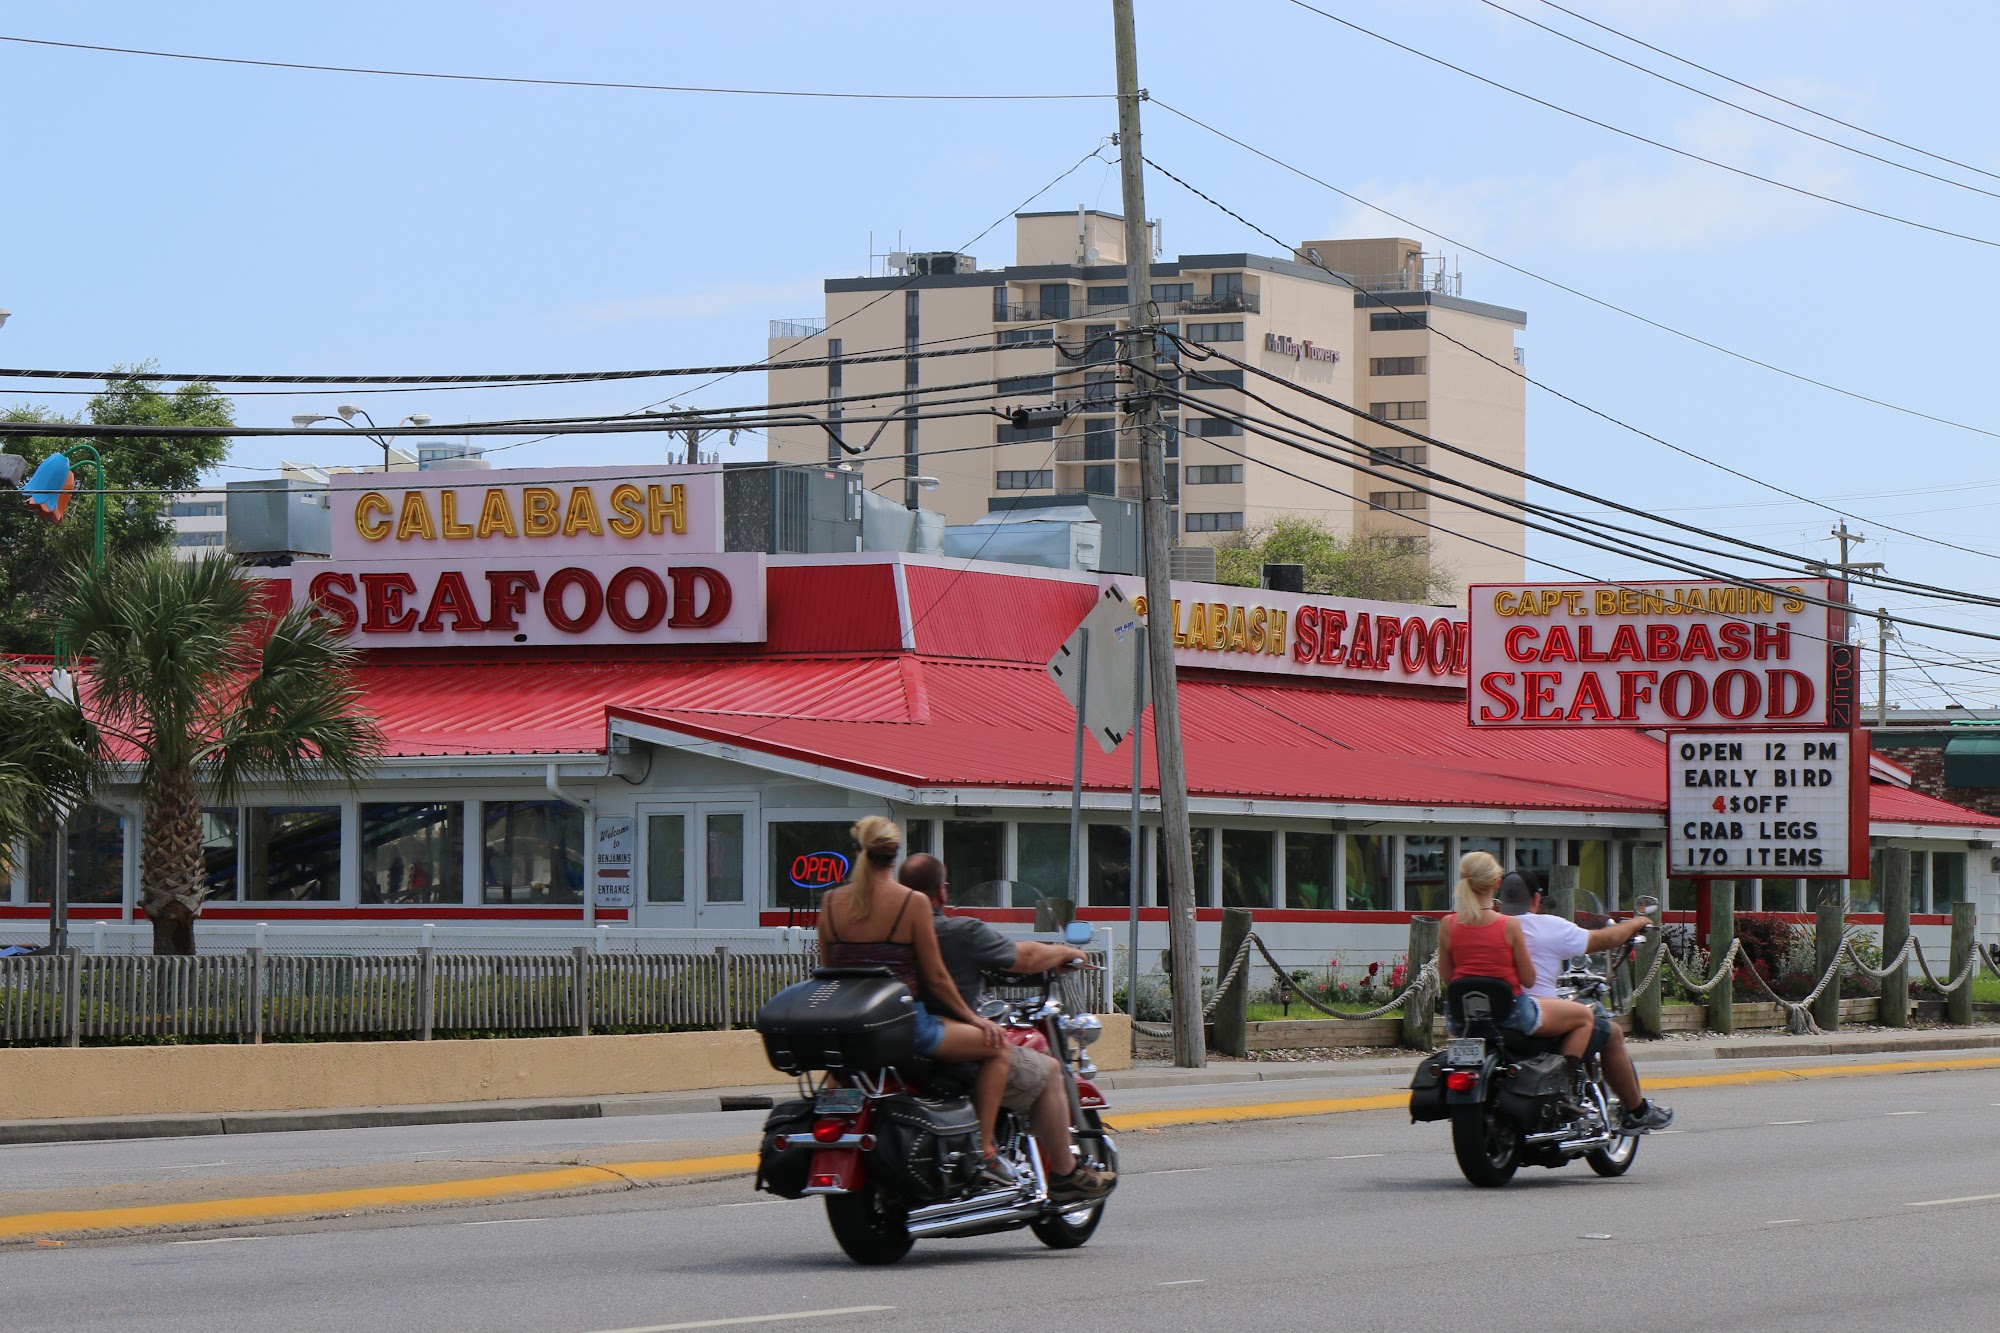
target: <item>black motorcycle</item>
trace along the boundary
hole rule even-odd
[[[1556,1168],[1582,1157],[1599,1176],[1617,1177],[1629,1170],[1636,1158],[1639,1136],[1622,1132],[1620,1106],[1605,1077],[1599,1055],[1591,1054],[1572,1069],[1554,1041],[1499,1026],[1516,998],[1506,981],[1485,977],[1462,977],[1446,986],[1445,1000],[1450,1029],[1459,1033],[1420,1065],[1411,1085],[1410,1111],[1413,1121],[1450,1120],[1455,1158],[1469,1183],[1488,1188],[1506,1185],[1523,1164]],[[1601,1006],[1615,1001],[1617,967],[1630,959],[1643,934],[1630,941],[1600,972],[1576,965],[1561,973],[1556,987],[1561,997]]]

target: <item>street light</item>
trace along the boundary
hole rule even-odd
[[[918,476],[894,475],[868,488],[872,492],[893,482],[902,482],[927,492],[937,490],[941,483],[938,478],[931,476]]]
[[[4,308],[0,308],[0,328],[4,326],[12,312]]]
[[[294,427],[305,428],[320,422],[337,420],[376,441],[383,449],[385,474],[391,470],[390,456],[392,433],[382,431],[363,408],[351,405],[336,406],[336,415],[309,413],[294,414],[291,419]],[[406,426],[427,427],[433,419],[429,414],[419,413],[405,417],[397,425],[396,429]],[[367,428],[355,425],[353,418],[358,415],[368,422]]]

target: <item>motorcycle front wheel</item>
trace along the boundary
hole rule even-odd
[[[1487,1189],[1503,1186],[1512,1179],[1520,1163],[1521,1137],[1518,1128],[1495,1112],[1491,1104],[1454,1106],[1451,1119],[1454,1153],[1462,1172],[1470,1183]]]
[[[1047,1246],[1054,1249],[1068,1249],[1080,1247],[1090,1239],[1102,1219],[1108,1196],[1068,1205],[1052,1215],[1038,1218],[1029,1224],[1032,1232]],[[1096,1167],[1116,1170],[1116,1151],[1104,1138],[1086,1138],[1075,1144],[1081,1159]],[[1102,1132],[1101,1119],[1096,1111],[1086,1109],[1082,1114],[1085,1129]]]
[[[1601,1177],[1620,1177],[1628,1171],[1636,1158],[1639,1142],[1637,1134],[1620,1137],[1610,1148],[1592,1150],[1586,1154],[1586,1160],[1591,1169]]]
[[[827,1195],[825,1199],[828,1222],[842,1250],[853,1260],[862,1265],[877,1266],[895,1263],[908,1253],[914,1242],[906,1227],[903,1213],[873,1189],[854,1193]]]

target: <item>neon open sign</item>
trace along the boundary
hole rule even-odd
[[[829,888],[842,882],[848,873],[850,861],[846,855],[837,852],[824,851],[801,854],[793,859],[790,869],[791,884],[802,889],[820,889]]]

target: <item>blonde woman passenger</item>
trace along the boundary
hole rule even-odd
[[[818,924],[821,958],[830,966],[884,966],[917,995],[928,995],[947,1013],[933,1014],[920,999],[916,1004],[915,1054],[934,1061],[978,1065],[972,1097],[980,1128],[986,1175],[996,1184],[1014,1184],[1014,1174],[994,1150],[994,1131],[1009,1069],[1003,1030],[971,1009],[958,990],[939,952],[929,899],[897,881],[895,869],[901,848],[901,833],[894,821],[873,815],[854,824],[852,833],[858,852],[845,885],[828,893],[820,905]]]
[[[1461,858],[1454,894],[1454,913],[1441,921],[1437,971],[1446,984],[1464,977],[1489,977],[1508,983],[1515,997],[1511,1010],[1500,1019],[1500,1026],[1558,1041],[1561,1053],[1573,1059],[1582,1059],[1589,1043],[1594,1014],[1589,1007],[1574,1001],[1528,995],[1525,989],[1535,984],[1537,974],[1518,920],[1495,909],[1494,897],[1504,873],[1498,860],[1487,852],[1471,852]]]

